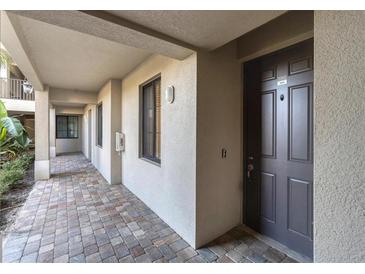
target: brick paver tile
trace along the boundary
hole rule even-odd
[[[135,258],[145,253],[144,249],[139,245],[138,245],[134,246],[134,247],[130,249],[132,256]]]
[[[196,255],[197,255],[197,253],[193,248],[189,246],[184,249],[183,249],[176,253],[178,255],[176,256],[182,257],[180,258],[184,259],[184,261],[188,260]]]
[[[78,254],[78,255],[71,257],[69,261],[71,262],[69,263],[84,263],[86,261],[85,258],[84,254]]]
[[[150,257],[146,254],[142,254],[144,255],[141,255],[135,258],[135,262],[140,263],[151,263],[152,261]]]
[[[175,252],[167,245],[161,245],[163,246],[159,246],[159,249],[163,256],[168,260],[170,260],[176,257],[177,256]]]
[[[218,259],[218,256],[213,252],[209,249],[205,247],[206,248],[202,248],[197,250],[198,254],[202,256],[207,262],[212,262]]]
[[[107,244],[105,245],[100,247],[99,250],[100,255],[103,260],[110,257],[114,256],[115,254],[114,250],[111,244]]]
[[[189,244],[185,241],[181,239],[180,239],[176,241],[171,244],[170,245],[171,249],[175,252],[177,252],[189,246]]]
[[[97,263],[102,262],[102,261],[101,257],[99,253],[95,253],[93,254],[92,254],[88,256],[86,256],[86,262],[89,263]]]
[[[285,257],[285,254],[284,254],[279,251],[272,248],[267,249],[262,255],[263,257],[269,261],[274,263],[278,263],[282,261]]]
[[[127,255],[129,256],[126,256],[120,259],[119,260],[120,263],[133,263],[135,262],[132,256],[131,255]]]
[[[39,250],[39,254],[43,254],[42,253],[50,251],[54,249],[54,243],[52,243],[45,245],[41,246]]]
[[[88,246],[84,248],[84,254],[86,257],[97,252],[99,249],[97,245],[95,244]]]
[[[146,247],[145,251],[151,259],[153,261],[159,260],[159,259],[163,257],[162,253],[160,251],[157,247],[153,246],[151,246],[147,248]]]
[[[64,255],[63,255],[59,257],[55,258],[53,262],[56,263],[67,263],[69,262],[69,258],[68,254]]]
[[[3,262],[141,262],[285,262],[296,262],[290,258],[247,233],[243,226],[238,226],[202,248],[195,250],[149,208],[123,185],[109,185],[102,176],[95,168],[82,154],[76,153],[56,157],[51,160],[51,179],[36,182],[17,218],[11,231],[7,234],[3,251]]]
[[[45,252],[41,254],[40,253],[37,259],[37,262],[49,263],[53,262],[54,258],[54,254],[53,250],[52,250]]]
[[[22,257],[20,261],[22,263],[35,263],[37,262],[38,254],[39,253],[35,252],[33,253],[32,253]]]
[[[117,258],[120,259],[130,254],[130,252],[127,246],[123,245],[125,244],[121,244],[119,245],[114,247],[114,248],[116,255]]]

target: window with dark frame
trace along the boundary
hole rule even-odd
[[[161,92],[161,79],[162,78],[158,77],[141,86],[140,91],[140,109],[141,116],[140,127],[141,131],[140,134],[140,138],[141,142],[140,147],[140,156],[144,158],[160,164],[161,160]]]
[[[97,145],[101,147],[102,147],[103,139],[103,130],[102,132],[103,126],[102,116],[103,108],[102,103],[98,104],[100,105],[97,105],[97,139]]]
[[[76,116],[56,115],[56,138],[59,139],[77,139],[79,135],[78,132],[79,128],[78,127],[78,116],[77,116]]]

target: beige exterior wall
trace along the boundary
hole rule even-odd
[[[237,58],[242,61],[246,61],[269,53],[294,44],[309,38],[313,37],[313,11],[290,11],[250,32],[238,38]]]
[[[122,80],[122,131],[125,135],[126,144],[125,150],[122,154],[122,182],[190,244],[195,247],[196,229],[195,225],[196,215],[196,183],[195,179],[196,169],[196,98],[197,94],[196,83],[197,56],[194,54],[184,60],[180,61],[160,56],[154,56],[148,59]],[[161,166],[157,166],[139,158],[139,85],[160,73],[161,76]],[[164,92],[168,85],[173,85],[175,89],[175,100],[173,104],[166,103]]]
[[[35,161],[34,165],[35,175],[34,173],[35,180],[49,179],[50,175],[50,162],[49,129],[49,91],[48,87],[43,91],[35,90]]]
[[[61,139],[57,138],[55,139],[56,143],[56,155],[64,153],[81,152],[82,150],[82,146],[83,132],[82,127],[83,129],[83,122],[82,115],[84,111],[83,108],[78,107],[74,107],[56,106],[55,111],[55,115],[75,115],[79,117],[78,122],[78,129],[79,137],[74,139]],[[54,130],[56,130],[56,125],[54,125]],[[53,122],[56,123],[56,121]]]
[[[28,113],[34,113],[35,111],[35,101],[19,100],[10,99],[0,98],[3,103],[4,103],[6,108],[8,111]]]
[[[110,147],[111,169],[111,182],[114,184],[120,184],[122,180],[121,167],[121,153],[116,151],[116,132],[121,132],[121,105],[122,91],[121,93],[122,84],[120,80],[111,80],[111,98],[110,121],[110,136],[109,134],[110,142]]]
[[[96,148],[95,144],[96,132],[95,109],[95,105],[87,105],[84,109],[84,115],[82,116],[83,124],[83,134],[84,138],[82,138],[82,151],[86,158],[87,157],[93,164],[95,161],[95,152]],[[91,115],[89,118],[89,111],[91,111]],[[89,124],[89,120],[90,118],[90,122]],[[90,125],[90,130],[89,128]],[[90,154],[90,159],[89,157]]]
[[[93,92],[84,92],[75,90],[71,90],[55,88],[50,88],[50,101],[55,104],[95,104],[97,100],[97,93]]]
[[[196,201],[197,205],[196,230],[196,246],[201,246],[218,237],[241,222],[242,202],[242,134],[242,100],[241,77],[241,66],[236,57],[237,43],[234,41],[216,51],[198,54],[197,109],[197,186]],[[227,157],[222,159],[222,149],[227,149]]]
[[[120,169],[121,165],[121,156],[115,150],[115,133],[121,129],[121,80],[109,80],[103,87],[98,94],[97,100],[97,104],[103,103],[103,142],[102,147],[96,145],[94,141],[93,163],[95,166],[109,183],[114,184],[121,183],[121,173]],[[84,113],[84,118],[86,114],[89,107],[86,107]],[[92,116],[96,119],[96,114]],[[95,129],[92,134],[96,134]],[[84,147],[84,154],[86,151]],[[96,122],[94,122],[94,123],[96,127]]]
[[[50,125],[49,129],[50,141],[50,157],[52,158],[56,157],[56,110],[52,105],[50,108],[50,115],[49,113],[50,119]]]
[[[365,137],[365,79],[364,75],[365,67],[365,11],[315,11],[314,22],[314,64],[315,68],[314,119],[314,226],[314,258],[316,262],[365,262]]]

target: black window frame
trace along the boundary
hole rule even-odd
[[[103,146],[103,104],[101,101],[96,107],[96,144],[97,146],[102,148]],[[100,118],[99,116],[100,114]]]
[[[78,139],[79,137],[79,116],[75,115],[56,115],[56,139]],[[67,129],[66,130],[66,135],[68,136],[59,136],[58,120],[62,117],[62,118],[66,118],[66,125]],[[77,137],[71,136],[70,136],[69,123],[69,117],[76,118],[77,123],[76,132]]]
[[[159,74],[139,85],[139,158],[146,161],[159,166],[161,165],[161,102],[162,104],[161,95],[161,74]],[[156,139],[156,101],[154,101],[153,124],[154,122],[153,129],[153,134],[154,138],[153,143],[153,155],[152,157],[146,154],[144,150],[144,138],[145,134],[144,121],[145,114],[144,113],[144,89],[147,87],[153,86],[153,90],[154,94],[153,93],[154,100],[156,100],[156,96],[155,83],[159,80],[160,94],[160,105],[159,103],[160,111],[160,119],[159,123],[160,125],[160,129],[159,136],[160,134],[159,142],[158,147],[159,145],[159,157],[156,156],[156,150],[157,146]]]

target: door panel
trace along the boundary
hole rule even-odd
[[[261,151],[263,157],[268,157],[275,158],[276,142],[276,124],[275,126],[276,118],[276,92],[277,91],[273,90],[262,93],[261,97],[262,113],[261,117],[262,117],[261,123],[262,127],[261,144]]]
[[[312,152],[311,143],[311,124],[312,116],[311,118],[312,108],[312,91],[311,84],[302,85],[289,88],[289,160],[307,161],[311,161],[311,150]]]
[[[309,257],[313,256],[312,221],[313,143],[313,41],[312,39],[278,52],[252,61],[245,64],[244,69],[246,108],[246,129],[247,143],[246,148],[245,221],[248,226],[282,243],[292,249]]]
[[[310,198],[311,194],[310,187],[310,182],[308,182],[292,178],[288,178],[288,183],[288,229],[293,232],[299,233],[306,237],[310,238],[311,235],[310,230],[310,225],[309,221],[310,215],[308,211],[310,207]]]
[[[274,174],[266,173],[261,171],[261,217],[266,219],[266,220],[270,222],[275,223],[276,215],[276,179]]]

